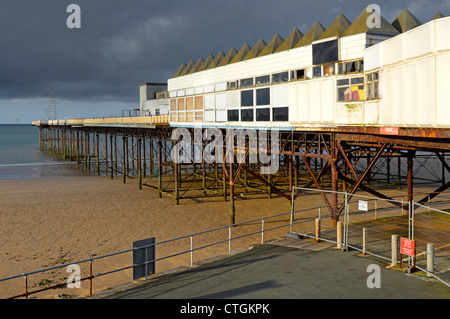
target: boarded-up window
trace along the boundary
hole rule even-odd
[[[193,110],[194,108],[194,102],[193,97],[190,97],[186,99],[186,110]]]
[[[185,109],[185,99],[183,98],[179,99],[178,100],[178,111],[184,111]]]
[[[203,110],[203,96],[196,96],[195,99],[195,109],[198,110]]]
[[[177,111],[177,100],[175,99],[171,99],[170,102],[170,111]]]

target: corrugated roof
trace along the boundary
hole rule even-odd
[[[405,32],[410,30],[422,24],[412,13],[405,8],[399,15],[392,23],[393,26],[400,32]]]
[[[379,33],[384,33],[393,34],[400,32],[381,15],[380,16],[380,27],[368,28],[368,20],[373,14],[371,10],[366,10],[371,6],[368,6],[352,24],[348,27],[343,36],[348,36],[357,34],[370,32]]]
[[[275,53],[292,49],[299,41],[303,36],[303,34],[298,28],[294,28],[293,30],[279,46],[276,50]]]
[[[204,63],[204,59],[203,58],[199,58],[192,68],[187,72],[187,74],[191,74],[197,72],[198,68]]]
[[[325,30],[324,26],[318,21],[316,21],[312,26],[304,35],[295,46],[295,48],[311,44],[314,41],[318,39],[322,35]]]
[[[261,52],[259,53],[258,57],[267,55],[272,54],[276,51],[276,50],[281,44],[284,40],[281,36],[277,33]]]
[[[349,20],[341,13],[337,17],[333,22],[322,34],[319,38],[319,39],[323,39],[338,36],[340,38],[351,24],[351,21]]]

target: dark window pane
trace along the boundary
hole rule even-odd
[[[338,80],[337,81],[337,86],[349,85],[349,79],[340,79]]]
[[[265,105],[270,105],[270,89],[268,88],[264,88],[266,89],[260,89],[256,90],[257,100],[257,104],[258,106]]]
[[[331,40],[333,41],[329,41],[316,44],[313,44],[313,64],[320,64],[338,61],[338,40]]]
[[[364,83],[364,79],[363,77],[360,77],[356,78],[352,78],[351,80],[351,84],[357,84]]]
[[[289,80],[288,76],[288,72],[282,72],[284,73],[273,74],[272,77],[272,82],[275,83],[287,82]]]
[[[270,82],[270,77],[271,76],[268,75],[264,76],[256,77],[256,85],[260,85],[269,84]]]
[[[321,70],[321,66],[315,66],[317,67],[313,67],[313,77],[321,77],[322,75]]]
[[[289,121],[289,108],[287,107],[282,107],[278,108],[273,108],[273,121]]]
[[[253,121],[253,109],[241,109],[241,121]]]
[[[239,110],[228,110],[228,121],[239,121]]]
[[[256,121],[270,121],[270,108],[264,108],[262,109],[256,109]]]
[[[241,91],[241,106],[253,106],[253,90],[248,90],[246,91]]]

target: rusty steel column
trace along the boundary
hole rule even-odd
[[[110,135],[110,160],[111,164],[110,171],[110,176],[112,180],[113,178],[114,173],[113,168],[113,137],[114,136]],[[108,170],[108,167],[107,168]]]
[[[330,163],[331,167],[332,187],[332,192],[333,190],[332,197],[332,209],[331,216],[332,214],[331,222],[333,227],[335,227],[337,223],[337,214],[338,198],[338,194],[336,193],[338,190],[338,182],[337,165],[335,160],[331,160]]]
[[[233,170],[233,161],[229,164],[230,166],[229,177],[230,183],[229,181],[230,187],[230,224],[233,225],[235,224],[235,212],[234,193],[234,180],[233,175],[234,177]],[[225,168],[225,162],[224,164],[224,170]]]
[[[126,138],[124,135],[122,138],[123,143],[123,148],[122,161],[123,161],[122,165],[123,165],[122,169],[123,173],[123,183],[126,183],[126,173],[127,175],[126,168],[126,144],[125,140]]]
[[[408,182],[407,189],[408,202],[411,203],[412,203],[413,199],[413,163],[414,155],[415,155],[413,151],[408,151],[407,162],[407,178]]]

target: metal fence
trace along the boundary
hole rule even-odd
[[[88,275],[77,277],[78,282],[89,281],[88,295],[93,296],[93,282],[95,278],[101,291],[105,289],[105,284],[100,282],[102,277],[158,262],[157,267],[165,261],[176,259],[174,264],[194,266],[198,252],[208,250],[208,257],[225,253],[232,253],[232,246],[245,247],[277,238],[287,232],[318,241],[324,241],[336,244],[338,248],[353,249],[396,263],[398,252],[393,250],[393,236],[416,240],[416,257],[414,261],[416,267],[450,286],[450,258],[449,254],[450,240],[450,213],[430,207],[430,201],[427,205],[413,204],[401,200],[383,199],[368,196],[350,195],[345,192],[335,192],[338,200],[336,206],[341,208],[336,226],[329,205],[304,207],[317,202],[308,197],[308,201],[302,201],[300,209],[293,199],[291,211],[208,230],[154,243],[146,246],[133,248],[68,264],[62,264],[35,271],[0,279],[0,284],[14,281],[17,287],[23,286],[23,292],[8,298],[27,298],[31,295],[59,288],[65,288],[68,283],[67,278],[61,273],[71,265],[79,265],[81,272]],[[132,260],[132,255],[135,250],[150,247],[156,248],[156,258],[140,264],[131,264],[121,267],[113,266],[123,262],[123,255],[127,255],[128,260]],[[293,192],[301,199],[299,192],[314,194],[334,193],[331,191],[293,187]],[[30,276],[40,281],[30,287]],[[53,274],[54,280],[42,279],[49,274]],[[96,270],[101,269],[101,272],[94,273],[94,265]],[[120,255],[122,260],[113,262]]]
[[[331,214],[325,214],[318,208],[315,218],[315,233],[306,233],[295,231],[299,235],[331,242],[344,249],[353,249],[359,251],[364,255],[372,255],[390,262],[391,265],[402,264],[410,265],[425,272],[450,287],[450,212],[433,208],[433,203],[430,198],[425,205],[406,201],[400,196],[400,200],[388,199],[354,194],[350,195],[345,192],[335,192],[339,197],[336,207],[343,207],[338,217],[337,228],[332,227],[328,219],[332,218]],[[399,238],[406,238],[415,241],[415,256],[401,256],[400,251]],[[294,188],[293,194],[299,192],[322,194],[333,193],[333,191],[301,188]],[[434,203],[438,206],[447,207],[448,201],[439,200]]]

